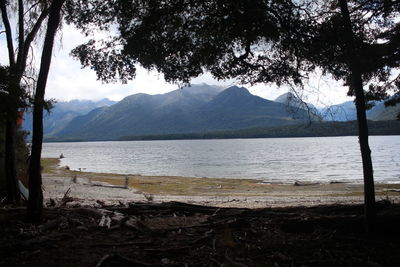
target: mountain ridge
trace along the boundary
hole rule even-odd
[[[280,95],[274,100],[268,100],[252,94],[245,87],[233,86],[226,88],[204,84],[195,84],[190,87],[185,87],[163,94],[152,95],[140,93],[128,96],[118,102],[114,102],[107,99],[96,101],[74,100],[66,102],[58,102],[50,115],[45,115],[45,136],[68,140],[115,140],[122,136],[161,134],[175,134],[191,132],[202,132],[236,130],[248,128],[267,127],[276,127],[306,123],[313,121],[344,121],[350,121],[356,119],[354,102],[350,101],[323,109],[318,110],[311,104],[305,103],[290,92]],[[368,112],[368,118],[374,120],[391,119],[400,105],[391,109],[385,108],[383,102],[376,102],[375,107]]]
[[[68,101],[60,101],[55,103],[53,108],[49,112],[45,112],[43,120],[44,134],[47,135],[52,135],[63,129],[66,125],[76,117],[82,115],[86,114],[94,109],[104,106],[109,106],[117,103],[106,98],[100,100],[96,101],[88,100],[81,100],[75,99]],[[25,112],[22,127],[25,131],[32,132],[32,111],[27,111],[29,112]]]
[[[135,134],[159,134],[178,133],[190,131],[202,131],[236,129],[251,127],[288,125],[301,123],[307,120],[306,110],[299,111],[297,118],[293,117],[283,104],[264,99],[253,95],[245,87],[232,86],[223,90],[219,87],[204,85],[199,86],[193,85],[197,88],[184,88],[160,95],[137,94],[126,97],[118,103],[101,110],[73,119],[68,126],[55,135],[61,137],[80,138],[86,140],[113,140],[123,136]]]

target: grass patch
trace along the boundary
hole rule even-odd
[[[41,161],[42,173],[56,173],[56,170],[60,161],[58,158],[42,158]]]

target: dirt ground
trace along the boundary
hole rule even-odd
[[[47,207],[44,211],[44,222],[38,226],[25,222],[25,208],[15,207],[1,207],[0,212],[0,266],[175,266],[345,266],[400,266],[400,205],[387,202],[380,202],[377,207],[378,213],[374,231],[369,233],[365,232],[362,205],[335,205],[312,207],[298,207],[254,209],[209,207],[173,202],[156,204],[148,203],[134,203],[118,206],[103,206],[99,200],[99,208],[75,207],[65,207],[65,203],[53,202],[54,207]]]

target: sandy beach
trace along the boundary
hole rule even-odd
[[[59,159],[42,159],[44,195],[46,200],[53,199],[61,199],[68,191],[68,196],[80,203],[85,203],[89,205],[94,205],[99,201],[110,204],[132,202],[157,202],[178,201],[193,204],[197,204],[221,207],[232,207],[255,208],[297,206],[311,206],[333,204],[357,204],[363,202],[363,184],[334,183],[330,184],[302,184],[295,181],[291,184],[268,184],[257,180],[245,179],[219,179],[184,177],[126,175],[72,171],[59,165]],[[400,203],[400,184],[376,184],[376,200],[389,200],[395,203]],[[68,205],[74,205],[75,201],[71,201]]]

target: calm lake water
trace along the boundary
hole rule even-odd
[[[362,182],[362,174],[361,159],[357,137],[323,137],[319,138],[280,138],[258,139],[194,140],[162,141],[91,142],[63,143],[44,143],[42,157],[58,157],[62,152],[65,157],[61,162],[63,166],[67,165],[72,169],[86,171],[128,174],[204,177],[239,178],[256,178],[268,182],[279,182],[292,183],[296,180],[325,182],[336,181]],[[371,136],[370,141],[376,182],[400,183],[400,136]]]

